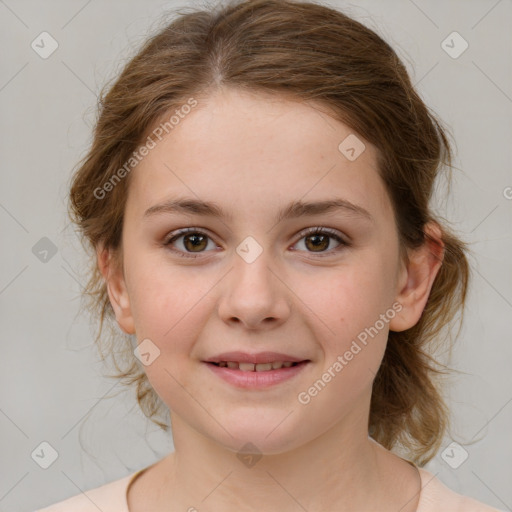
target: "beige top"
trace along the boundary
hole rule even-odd
[[[127,492],[131,483],[147,468],[143,468],[120,479],[69,498],[45,508],[34,511],[37,512],[97,512],[101,510],[112,512],[130,512],[127,503]],[[424,469],[418,468],[421,479],[421,490],[417,512],[503,512],[473,499],[456,493],[447,487],[431,473]]]

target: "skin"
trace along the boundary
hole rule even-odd
[[[337,147],[353,130],[321,112],[317,106],[284,98],[224,89],[205,98],[132,171],[123,229],[123,269],[115,265],[110,253],[98,246],[98,264],[105,278],[117,322],[126,333],[135,334],[139,343],[148,337],[161,353],[145,370],[152,386],[170,409],[175,451],[149,468],[131,485],[128,494],[129,511],[219,510],[228,511],[270,510],[347,511],[415,511],[421,486],[416,468],[368,438],[367,430],[372,384],[385,350],[389,330],[401,331],[418,323],[442,258],[442,246],[428,244],[409,254],[409,263],[402,262],[392,204],[376,167],[377,149],[359,135],[367,149],[354,161],[349,161]],[[200,361],[229,350],[252,352],[273,350],[312,360],[295,378],[264,390],[242,390],[225,383]],[[310,388],[360,334],[398,301],[402,310],[306,405],[299,403],[297,394]],[[275,222],[278,210],[293,200],[316,201],[340,197],[369,211],[371,221],[347,209]],[[160,213],[144,218],[146,209],[176,196],[215,202],[233,217],[220,220],[195,214]],[[350,245],[342,245],[330,236],[317,250],[303,229],[318,226],[332,228]],[[185,235],[166,246],[169,234],[186,227],[195,227],[209,236],[197,250]],[[235,248],[249,235],[262,247],[262,253],[250,264],[238,255]],[[249,441],[264,455],[254,466],[246,467],[236,454]],[[425,227],[434,239],[441,236],[436,224]]]

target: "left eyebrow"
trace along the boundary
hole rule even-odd
[[[373,218],[367,210],[360,206],[340,198],[313,202],[294,201],[279,210],[275,222],[277,223],[283,220],[305,216],[311,216],[324,214],[339,210],[354,214],[373,222]],[[175,213],[192,214],[230,220],[232,220],[232,215],[224,210],[216,203],[207,201],[202,201],[192,198],[175,198],[150,207],[144,212],[144,218],[163,213]]]

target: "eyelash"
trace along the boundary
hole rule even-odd
[[[339,236],[338,232],[330,228],[320,227],[311,227],[301,232],[301,236],[297,242],[309,236],[320,234],[325,234],[339,242],[340,244],[337,248],[327,251],[325,251],[327,254],[321,252],[317,253],[311,252],[311,254],[315,254],[320,257],[326,257],[332,255],[333,252],[336,253],[346,247],[350,247],[350,244]],[[173,242],[185,235],[191,233],[205,235],[210,239],[212,238],[205,232],[196,228],[185,228],[170,234],[168,238],[164,241],[163,246],[170,247]],[[171,248],[169,249],[180,257],[191,258],[196,258],[201,256],[204,251],[196,254],[185,252]]]

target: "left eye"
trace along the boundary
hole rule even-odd
[[[340,249],[350,244],[342,239],[337,232],[328,228],[322,228],[316,227],[310,228],[300,234],[303,235],[295,245],[299,244],[302,240],[306,240],[305,245],[307,251],[315,253],[336,252]],[[200,230],[193,228],[187,228],[179,231],[164,242],[164,246],[172,246],[177,240],[182,239],[183,250],[171,249],[180,256],[185,257],[198,257],[192,253],[199,253],[204,252],[208,245],[208,239],[215,246],[209,235]],[[327,251],[331,239],[337,240],[338,246],[331,251]],[[319,254],[321,257],[325,254]]]

